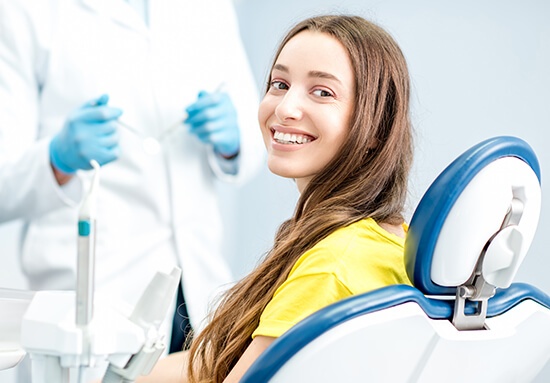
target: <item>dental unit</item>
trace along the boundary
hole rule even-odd
[[[102,383],[133,382],[138,376],[149,373],[165,349],[164,337],[159,330],[174,299],[182,271],[176,267],[169,273],[157,272],[139,299],[131,312],[118,302],[111,302],[105,297],[94,296],[95,243],[96,207],[99,187],[100,167],[96,161],[90,161],[94,172],[90,187],[79,210],[77,272],[76,291],[39,291],[35,292],[0,289],[0,306],[2,310],[2,320],[0,324],[0,370],[16,366],[27,352],[30,356],[32,367],[32,383],[79,383],[84,381],[87,370],[106,369]]]

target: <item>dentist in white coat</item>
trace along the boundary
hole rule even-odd
[[[21,219],[25,222],[21,245],[21,266],[32,290],[73,289],[76,281],[77,225],[78,208],[91,176],[89,160],[96,159],[102,166],[98,198],[95,290],[133,304],[157,270],[168,271],[176,264],[183,268],[182,286],[191,325],[199,330],[213,293],[233,280],[221,247],[223,230],[214,183],[217,178],[238,182],[246,180],[261,166],[264,153],[256,124],[257,92],[240,38],[234,10],[230,0],[142,0],[133,5],[123,0],[0,0],[0,222]],[[160,141],[160,150],[151,154],[143,145],[143,137],[158,137],[177,122],[183,122]],[[121,126],[118,120],[139,131],[139,135]],[[213,92],[223,82],[223,92]],[[170,331],[171,317],[166,330]]]

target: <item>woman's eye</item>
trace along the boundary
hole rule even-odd
[[[271,87],[277,90],[284,90],[288,89],[288,85],[281,81],[272,81],[271,83]]]
[[[317,89],[313,91],[313,94],[320,97],[333,97],[333,94],[330,92],[326,90],[322,89]]]

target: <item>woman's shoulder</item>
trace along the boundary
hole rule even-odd
[[[345,248],[355,243],[359,244],[372,243],[396,245],[400,247],[404,246],[404,237],[399,235],[397,230],[391,230],[386,226],[381,225],[371,218],[365,218],[346,226],[336,230],[318,243],[315,247],[330,247],[337,246],[339,253]],[[406,225],[403,228],[403,235],[406,230]]]
[[[404,248],[404,239],[392,233],[390,233],[381,227],[371,218],[366,218],[339,229],[330,234],[302,255],[294,267],[299,268],[307,267],[317,271],[322,270],[326,272],[340,268],[343,262],[347,265],[351,264],[355,261],[363,263],[366,255],[376,253],[396,254],[402,256]]]

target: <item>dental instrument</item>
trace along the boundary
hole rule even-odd
[[[125,128],[130,132],[137,136],[137,137],[142,139],[142,146],[145,153],[152,155],[156,154],[160,151],[161,145],[160,140],[152,136],[146,135],[136,129],[122,120],[118,119],[117,121],[119,125]],[[178,125],[182,122],[178,122],[177,125]]]
[[[159,153],[162,146],[163,140],[170,135],[176,130],[182,126],[184,121],[188,118],[188,114],[184,111],[181,119],[171,125],[156,136],[146,135],[139,130],[119,118],[117,121],[119,125],[125,128],[130,132],[142,139],[142,146],[145,153],[152,155]],[[221,92],[225,87],[225,83],[221,82],[216,88],[213,92],[213,94],[217,94]]]

